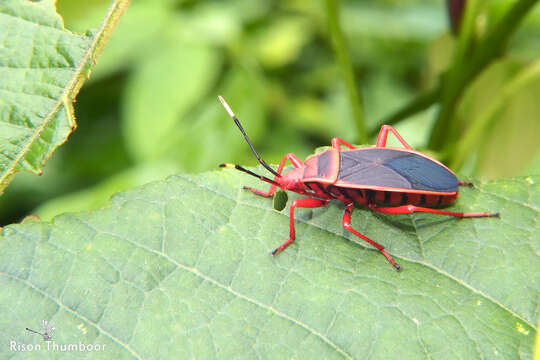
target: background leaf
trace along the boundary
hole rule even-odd
[[[531,358],[539,306],[540,271],[538,231],[540,196],[539,177],[526,177],[487,183],[463,189],[459,201],[451,208],[460,211],[501,211],[501,218],[459,220],[428,214],[387,216],[360,210],[353,212],[352,226],[386,246],[404,269],[398,274],[379,253],[340,228],[343,206],[336,204],[311,211],[303,208],[297,212],[297,241],[275,258],[268,253],[288,236],[288,211],[276,212],[271,201],[241,190],[241,185],[260,186],[258,182],[230,170],[193,176],[179,175],[116,195],[109,206],[95,212],[61,215],[49,223],[28,223],[4,227],[0,241],[0,308],[9,308],[0,319],[0,357],[10,357],[9,342],[36,343],[41,339],[23,329],[48,319],[56,326],[55,342],[107,344],[100,358],[131,358],[148,359],[189,357],[206,358],[389,358],[412,359],[425,358]],[[68,357],[93,358],[97,354],[73,352]],[[31,353],[34,358],[47,358],[49,353]]]
[[[0,31],[2,35],[2,46],[0,50],[0,131],[0,193],[17,171],[24,170],[41,174],[41,168],[57,147],[66,141],[67,137],[76,126],[72,104],[85,78],[90,75],[90,70],[98,54],[130,0],[119,0],[115,1],[98,32],[76,35],[64,29],[62,20],[55,10],[55,1],[47,0],[37,2],[14,0],[4,0],[0,5]]]
[[[204,46],[178,43],[176,38],[176,44],[168,51],[158,54],[141,66],[128,83],[124,105],[124,122],[125,136],[128,148],[134,158],[139,158],[145,160],[152,159],[164,152],[164,144],[170,144],[171,133],[180,118],[185,117],[190,109],[208,90],[213,83],[219,67],[218,59],[214,50]]]
[[[0,198],[0,226],[20,221],[30,214],[46,212],[48,217],[88,205],[87,209],[104,206],[108,198],[117,191],[139,185],[148,178],[137,173],[156,164],[167,172],[156,172],[155,179],[178,172],[208,171],[224,160],[247,165],[257,164],[216,99],[217,94],[224,96],[243,122],[257,149],[268,162],[278,163],[286,152],[295,152],[301,159],[336,136],[353,143],[373,144],[381,123],[391,122],[414,148],[430,153],[461,174],[484,180],[539,173],[540,148],[535,138],[538,128],[538,96],[540,77],[529,73],[526,83],[520,78],[537,64],[540,47],[540,6],[532,7],[504,48],[488,57],[494,62],[472,81],[448,115],[461,141],[443,135],[444,149],[430,148],[430,139],[439,113],[441,96],[445,91],[444,74],[453,66],[456,48],[461,55],[469,43],[472,52],[492,33],[515,5],[536,0],[483,2],[467,18],[466,42],[462,42],[450,29],[445,1],[405,0],[340,1],[340,23],[352,66],[347,87],[333,46],[329,23],[331,17],[324,2],[264,0],[253,2],[241,0],[139,0],[131,4],[95,67],[92,63],[92,77],[77,96],[76,116],[78,130],[57,128],[59,142],[65,141],[64,130],[70,134],[69,142],[58,148],[41,177],[23,172]],[[112,0],[79,1],[75,0],[40,1],[16,0],[29,6],[44,9],[68,29],[81,33],[99,26]],[[350,97],[356,87],[363,104],[365,127],[370,139],[361,140],[358,111],[352,111]],[[0,133],[0,150],[9,149],[17,138],[14,129]],[[67,40],[62,44],[68,49],[86,37],[70,33],[61,26]],[[27,78],[26,89],[41,88],[42,78]],[[35,159],[49,156],[51,148],[45,147],[31,152]],[[28,44],[22,41],[9,46],[20,46],[22,51],[15,54],[0,52],[7,57],[20,57]],[[53,30],[41,26],[38,40]],[[62,20],[50,4],[55,3]]]

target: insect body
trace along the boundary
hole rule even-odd
[[[271,184],[269,191],[263,191],[248,187],[243,188],[258,195],[268,197],[273,196],[277,187],[311,197],[293,200],[290,207],[290,237],[273,251],[272,256],[285,248],[295,240],[294,211],[297,207],[314,208],[326,206],[332,198],[341,201],[345,204],[345,211],[342,222],[344,228],[376,247],[399,272],[400,267],[382,246],[352,228],[350,221],[355,202],[375,211],[387,214],[406,214],[416,212],[427,212],[458,217],[498,217],[499,213],[465,213],[453,212],[432,208],[450,204],[458,198],[459,185],[473,185],[458,180],[454,173],[440,162],[422,153],[413,150],[394,128],[388,125],[382,125],[375,147],[357,148],[339,138],[332,139],[332,148],[308,157],[303,164],[292,152],[284,156],[275,172],[257,153],[235,115],[223,98],[218,97],[241,131],[259,162],[275,176],[273,180],[254,173],[238,165],[224,164],[219,166],[233,168],[249,174]],[[392,132],[405,148],[394,148],[386,147],[388,132]],[[294,167],[291,171],[281,174],[288,159]]]

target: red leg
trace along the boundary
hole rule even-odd
[[[459,186],[463,186],[474,187],[474,184],[472,182],[468,182],[460,180],[458,182]]]
[[[329,201],[327,200],[323,200],[311,198],[304,198],[298,199],[292,201],[290,208],[290,234],[289,239],[284,242],[272,252],[272,256],[284,249],[290,244],[294,241],[295,237],[294,220],[294,212],[295,208],[299,207],[304,208],[313,208],[322,207],[327,205]]]
[[[341,149],[341,145],[343,145],[351,149],[356,149],[356,147],[355,147],[344,140],[340,138],[333,138],[331,142],[333,148],[339,150]]]
[[[408,214],[416,212],[423,212],[454,216],[459,218],[480,217],[499,217],[499,213],[489,213],[485,212],[473,213],[467,213],[453,212],[436,209],[415,206],[413,205],[407,205],[392,207],[379,207],[373,204],[369,204],[368,207],[373,210],[379,212],[387,214]]]
[[[401,143],[406,149],[408,149],[412,150],[411,146],[406,142],[392,126],[388,125],[383,125],[380,130],[378,137],[377,144],[376,142],[376,147],[385,147],[387,141],[388,131],[392,132],[394,135]]]
[[[351,232],[355,235],[359,237],[369,243],[375,247],[384,255],[391,265],[395,267],[398,272],[401,268],[387,252],[383,246],[377,243],[353,229],[350,223],[351,217],[351,212],[354,206],[354,203],[352,203],[348,205],[347,204],[346,209],[344,214],[342,223],[344,228]]]
[[[296,169],[304,165],[293,153],[290,153],[285,155],[281,161],[277,170],[277,173],[281,175],[286,160],[289,160]],[[270,197],[274,195],[276,189],[276,185],[271,185],[270,189],[266,192],[264,191],[249,187],[244,186],[243,189],[250,191],[258,195],[266,197]]]

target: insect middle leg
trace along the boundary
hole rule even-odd
[[[416,212],[422,212],[439,214],[452,216],[460,218],[481,217],[499,217],[499,213],[478,212],[474,213],[469,213],[453,212],[437,209],[421,207],[413,205],[407,205],[392,207],[380,207],[374,204],[369,204],[368,207],[372,210],[382,213],[389,214],[408,214]]]
[[[352,227],[350,222],[351,220],[351,212],[354,207],[354,203],[352,203],[347,205],[344,214],[342,223],[344,228],[365,241],[369,243],[375,247],[385,256],[388,261],[398,272],[402,269],[388,253],[383,246],[379,244],[360,233]]]
[[[406,149],[412,150],[412,148],[400,135],[392,126],[388,125],[383,125],[380,130],[377,141],[376,146],[377,147],[385,147],[387,141],[388,131],[392,132],[394,135],[401,143]]]
[[[343,145],[351,149],[356,149],[356,147],[350,144],[344,140],[340,138],[333,138],[331,142],[332,146],[332,148],[339,150],[341,149],[341,145]]]
[[[316,208],[326,206],[330,200],[323,200],[311,198],[303,198],[301,199],[297,199],[292,202],[290,208],[290,234],[289,239],[284,242],[278,247],[272,251],[272,256],[284,249],[293,242],[295,238],[294,217],[294,212],[295,208],[299,207],[304,208]]]
[[[281,175],[281,173],[284,167],[285,161],[289,160],[295,168],[299,168],[303,165],[302,161],[295,155],[292,153],[287,153],[282,159],[277,169],[277,173]],[[258,195],[266,197],[272,197],[276,190],[276,185],[271,185],[269,191],[264,191],[250,187],[244,186],[243,189],[250,191]]]

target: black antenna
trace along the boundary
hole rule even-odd
[[[222,97],[218,95],[218,98],[226,110],[242,133],[246,141],[250,147],[252,151],[260,163],[262,165],[268,170],[276,176],[281,178],[281,175],[279,174],[266,163],[259,155],[256,151],[249,138],[235,115],[232,111],[230,107]],[[255,175],[258,176],[260,175]]]
[[[263,176],[259,175],[248,170],[238,165],[229,163],[224,163],[226,164],[221,164],[219,165],[220,167],[233,168],[258,178],[261,180],[276,186],[280,187],[280,184],[275,181]]]

